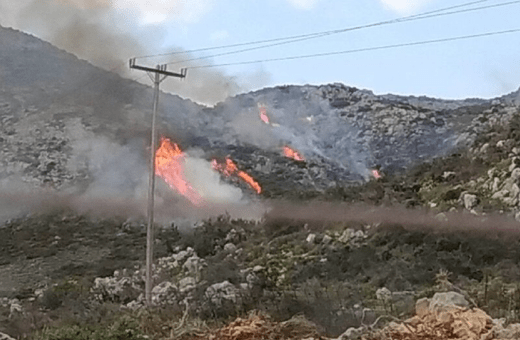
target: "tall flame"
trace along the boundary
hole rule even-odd
[[[163,179],[170,187],[178,192],[196,205],[200,205],[203,200],[199,193],[196,191],[186,179],[184,173],[184,161],[185,155],[177,144],[173,143],[167,138],[162,138],[160,146],[156,151],[155,162],[155,174]]]
[[[293,159],[297,161],[303,161],[305,160],[303,156],[300,153],[293,149],[287,146],[284,146],[283,152],[286,157]]]
[[[259,109],[259,115],[261,120],[266,124],[270,124],[270,120],[267,114],[267,110],[265,106],[260,104],[258,105]]]
[[[230,176],[235,175],[242,179],[245,182],[259,194],[260,194],[262,190],[260,185],[247,173],[238,169],[237,165],[228,157],[226,157],[225,164],[219,164],[216,160],[212,160],[212,167],[226,176]]]

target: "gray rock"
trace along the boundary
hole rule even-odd
[[[494,199],[504,200],[509,194],[509,191],[508,191],[504,189],[498,191],[493,194],[491,198]]]
[[[234,253],[237,249],[236,245],[235,245],[232,243],[228,243],[224,245],[224,251],[228,253]]]
[[[322,243],[326,245],[327,245],[332,242],[332,237],[328,235],[325,235],[322,240]]]
[[[435,293],[433,297],[431,298],[429,307],[430,311],[437,312],[437,313],[450,310],[455,307],[469,308],[469,303],[462,294],[454,292],[446,292],[444,293]]]
[[[153,288],[151,293],[152,299],[152,303],[156,305],[161,305],[172,304],[176,302],[179,290],[177,286],[171,282],[165,281],[158,285]]]
[[[390,301],[392,297],[392,293],[388,288],[384,287],[377,289],[376,294],[377,299],[384,302]]]
[[[493,193],[495,193],[499,191],[500,183],[500,179],[498,177],[494,177],[491,189]]]
[[[478,203],[478,199],[476,195],[472,194],[465,194],[463,198],[465,208],[469,210],[473,209]]]
[[[316,239],[316,234],[311,233],[307,236],[306,240],[308,243],[313,244],[315,243]]]
[[[513,199],[517,199],[520,193],[520,188],[517,183],[513,183],[512,187],[511,188],[511,193],[510,191],[511,196]]]
[[[187,259],[184,264],[183,267],[190,275],[197,276],[197,277],[201,275],[203,268],[207,266],[206,262],[202,259],[195,255]]]
[[[214,304],[220,307],[225,300],[230,301],[237,304],[239,290],[232,284],[228,280],[218,283],[212,285],[206,289],[205,296]]]
[[[344,230],[342,234],[337,240],[343,243],[348,243],[354,236],[355,238],[355,233],[354,229],[350,228],[348,228]]]
[[[180,252],[176,254],[173,254],[172,257],[173,257],[180,263],[182,263],[187,259],[195,254],[193,248],[189,247],[187,249]]]
[[[16,340],[12,337],[11,337],[8,335],[4,333],[0,332],[0,340]]]
[[[263,266],[257,265],[253,268],[253,272],[257,273],[263,271],[265,268]]]
[[[520,323],[510,324],[506,327],[503,326],[506,322],[506,318],[500,319],[493,319],[493,332],[496,338],[496,339],[507,340],[516,340],[520,339]]]
[[[191,277],[186,277],[182,279],[181,279],[178,284],[180,293],[183,294],[185,294],[191,291],[196,288],[196,282],[195,278]]]
[[[455,172],[451,171],[445,171],[442,176],[443,178],[443,179],[447,180],[453,178],[456,174]]]
[[[516,212],[515,216],[515,220],[519,222],[520,222],[520,211],[518,212]]]
[[[361,337],[363,334],[364,328],[362,327],[357,328],[353,327],[350,327],[342,334],[336,339],[339,340],[356,340],[361,339]]]
[[[415,314],[420,317],[422,317],[428,314],[430,310],[430,299],[426,298],[421,298],[416,301],[415,308]]]
[[[518,182],[520,179],[520,168],[515,168],[511,173],[511,179],[512,179],[516,182]]]

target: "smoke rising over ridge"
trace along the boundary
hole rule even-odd
[[[0,24],[30,32],[75,55],[99,67],[116,72],[126,77],[141,78],[143,83],[150,84],[148,78],[140,77],[144,74],[130,71],[127,63],[129,58],[141,55],[183,51],[177,47],[164,46],[168,34],[165,29],[157,25],[142,25],[142,6],[137,2],[110,0],[23,0],[0,4]],[[215,70],[203,70],[197,69],[189,72],[189,80],[181,83],[176,78],[164,82],[163,91],[172,92],[200,103],[211,105],[239,92],[263,85],[269,80],[269,76],[260,70],[261,76],[240,75],[230,76]],[[196,61],[176,63],[194,57],[189,54],[180,54],[165,59],[157,60],[143,60],[152,67],[157,63],[174,63],[168,68],[175,72],[180,68],[198,65]],[[185,6],[178,1],[173,1],[169,13],[175,18]],[[198,7],[203,8],[206,4],[200,3]]]

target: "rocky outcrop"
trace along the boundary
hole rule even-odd
[[[338,185],[347,185],[368,179],[372,168],[377,165],[387,172],[404,169],[414,163],[445,154],[458,147],[471,144],[477,134],[496,122],[506,123],[511,115],[518,112],[517,93],[492,100],[442,100],[430,98],[374,94],[370,91],[338,84],[319,86],[287,86],[264,89],[230,98],[212,108],[206,108],[171,95],[163,94],[161,98],[160,132],[178,142],[184,150],[196,148],[203,151],[203,158],[232,156],[240,168],[250,173],[263,186],[265,196],[279,196],[281,188],[292,188],[296,191],[324,191]],[[36,185],[60,188],[97,181],[96,188],[108,187],[119,192],[135,189],[147,168],[146,145],[148,139],[151,89],[94,67],[34,37],[10,29],[0,28],[3,44],[0,60],[17,60],[19,66],[27,72],[25,77],[19,78],[17,69],[0,67],[4,81],[0,91],[0,179],[16,177]],[[304,161],[292,160],[282,155],[282,148],[288,145],[303,155]],[[268,125],[259,118],[259,105],[263,107],[270,120]],[[51,72],[55,69],[75,69],[72,73]],[[49,65],[49,70],[35,65]]]
[[[520,324],[511,324],[504,328],[504,319],[493,319],[482,310],[478,308],[469,308],[469,304],[462,295],[455,292],[448,292],[444,293],[436,293],[431,299],[423,298],[416,302],[415,316],[400,323],[392,321],[383,329],[372,334],[366,330],[364,336],[356,332],[356,337],[346,337],[354,333],[345,334],[338,339],[351,339],[360,338],[373,340],[388,337],[396,339],[416,339],[421,338],[436,340],[446,339],[483,340],[489,340],[514,339],[519,336]]]

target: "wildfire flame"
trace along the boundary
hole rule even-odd
[[[185,155],[177,144],[173,143],[167,138],[162,138],[160,145],[156,152],[155,161],[155,174],[160,177],[173,189],[178,192],[196,205],[200,205],[203,200],[199,193],[196,191],[186,179],[184,173],[184,161]]]
[[[286,157],[293,159],[297,161],[303,161],[305,160],[303,156],[295,150],[287,146],[284,146],[283,152]]]
[[[216,170],[229,177],[235,175],[242,179],[246,183],[259,194],[261,193],[261,187],[250,175],[243,171],[239,170],[236,164],[228,157],[226,157],[225,164],[219,164],[216,160],[212,160],[212,167]]]
[[[382,177],[378,170],[374,169],[371,171],[374,178],[376,179],[380,179]]]
[[[267,115],[267,110],[265,106],[260,104],[258,105],[259,109],[259,115],[261,120],[266,124],[270,124],[270,120],[268,116]]]

